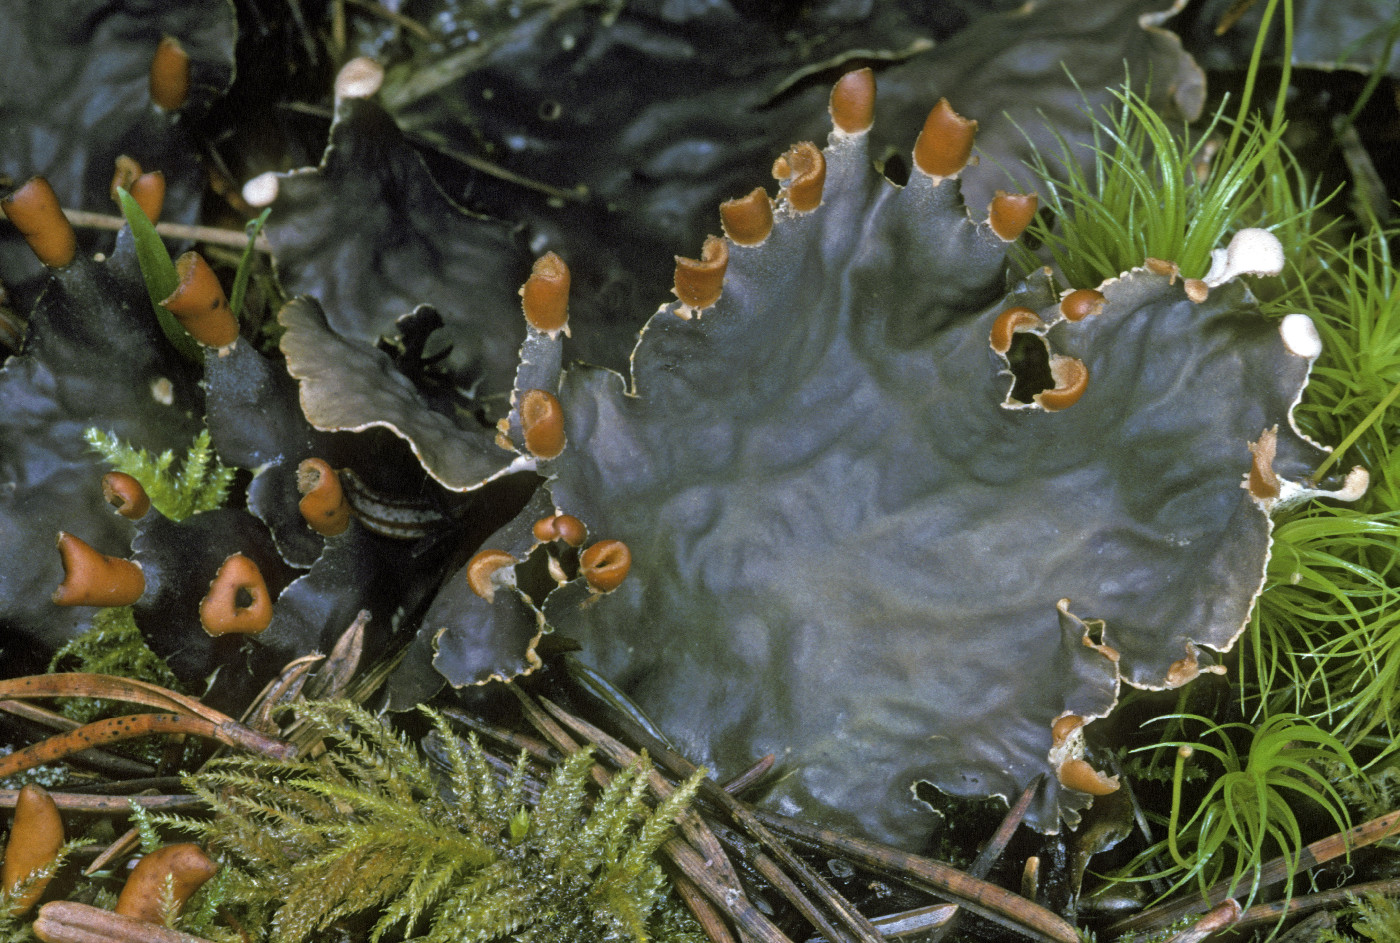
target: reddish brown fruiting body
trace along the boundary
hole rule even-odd
[[[509,552],[493,549],[485,549],[474,555],[469,561],[466,568],[466,576],[469,586],[475,594],[489,602],[493,601],[497,585],[496,574],[501,569],[514,566],[518,562]]]
[[[794,145],[775,161],[772,170],[774,177],[785,182],[784,191],[788,204],[795,212],[809,212],[816,209],[822,202],[826,170],[825,158],[820,149],[810,142],[801,142]]]
[[[102,478],[102,487],[104,499],[115,508],[120,515],[131,520],[138,520],[148,512],[151,506],[150,499],[139,481],[129,474],[118,472],[109,472]]]
[[[70,534],[59,532],[58,545],[66,577],[52,595],[52,602],[63,607],[80,605],[110,607],[126,606],[135,603],[145,591],[145,579],[140,566],[129,560],[103,555],[80,539]]]
[[[1201,303],[1207,300],[1210,290],[1209,286],[1203,279],[1188,278],[1183,281],[1183,289],[1189,300],[1195,303]]]
[[[573,515],[563,514],[556,514],[549,517],[542,518],[533,525],[532,531],[536,539],[542,542],[560,540],[572,547],[580,547],[586,538],[587,530],[582,521]]]
[[[592,590],[602,593],[609,592],[621,585],[630,570],[631,560],[630,551],[626,544],[619,540],[610,539],[596,542],[580,555],[580,571]]]
[[[1172,261],[1149,257],[1144,259],[1144,267],[1152,274],[1169,277],[1169,283],[1174,284],[1176,277],[1181,273],[1178,264]]]
[[[1069,292],[1061,301],[1059,307],[1060,313],[1069,321],[1077,322],[1100,313],[1105,305],[1106,299],[1102,293],[1093,289],[1079,289]]]
[[[1201,672],[1199,659],[1194,651],[1189,651],[1187,656],[1175,661],[1169,666],[1166,678],[1167,685],[1172,688],[1179,687],[1198,677]]]
[[[42,896],[50,878],[36,879],[22,895],[14,897],[15,889],[31,874],[52,864],[64,842],[64,829],[56,804],[46,790],[31,783],[23,786],[17,799],[13,822],[4,852],[3,866],[0,870],[0,891],[12,897],[11,905],[16,916],[29,910]]]
[[[844,74],[835,84],[830,95],[829,110],[835,127],[846,134],[857,134],[868,130],[873,124],[873,112],[876,96],[876,84],[873,71],[867,67]]]
[[[773,203],[763,188],[756,188],[746,196],[727,201],[719,205],[723,230],[730,240],[741,246],[757,246],[765,241],[773,227]]]
[[[1081,361],[1075,358],[1061,355],[1053,355],[1050,359],[1050,373],[1056,384],[1054,388],[1035,394],[1034,399],[1047,413],[1068,408],[1078,401],[1086,390],[1089,378],[1087,366]]]
[[[956,113],[946,99],[942,98],[930,112],[914,146],[914,162],[919,169],[930,176],[937,178],[950,177],[960,172],[969,160],[978,124],[975,120],[966,119]]]
[[[554,395],[544,390],[532,389],[524,393],[519,404],[519,415],[527,450],[535,457],[548,460],[556,457],[563,452],[566,442],[562,406]]]
[[[62,267],[72,262],[77,250],[76,236],[50,184],[42,177],[34,177],[1,201],[0,208],[24,238],[40,262],[49,267]]]
[[[1249,494],[1253,497],[1264,500],[1277,498],[1281,491],[1281,483],[1277,473],[1271,468],[1277,452],[1277,428],[1264,430],[1257,441],[1249,444],[1251,455],[1251,466],[1246,483]]]
[[[217,637],[229,634],[257,634],[265,630],[272,620],[273,610],[271,597],[262,574],[256,563],[242,554],[236,553],[229,556],[220,567],[199,607],[201,625],[209,636]]]
[[[123,154],[114,159],[114,173],[109,189],[109,194],[114,203],[119,203],[118,189],[126,189],[130,191],[133,182],[144,173],[141,165],[135,159]]]
[[[989,336],[989,344],[995,352],[1004,356],[1009,352],[1013,338],[1016,333],[1045,327],[1044,321],[1032,310],[1025,307],[1016,306],[1005,310],[994,320]]]
[[[1072,714],[1068,714],[1056,719],[1052,725],[1052,746],[1061,746],[1073,733],[1084,725],[1085,718]]]
[[[531,274],[520,290],[525,317],[530,326],[539,331],[553,335],[566,328],[568,319],[567,309],[570,284],[570,272],[563,260],[553,252],[548,252],[534,262]]]
[[[1010,242],[1016,240],[1032,222],[1038,209],[1038,196],[1034,194],[1011,194],[998,189],[989,207],[988,224],[993,231],[1002,241]]]
[[[197,845],[190,842],[165,846],[140,859],[127,879],[114,910],[118,914],[156,924],[163,924],[165,892],[168,880],[177,914],[196,890],[217,873],[219,866]]]
[[[153,223],[158,222],[161,217],[166,190],[165,179],[161,171],[152,171],[138,176],[128,187],[128,191],[146,216]]]
[[[1057,770],[1057,777],[1063,786],[1094,796],[1104,796],[1116,791],[1120,786],[1117,776],[1106,776],[1096,770],[1084,759],[1070,759],[1061,764]]]
[[[238,339],[238,324],[217,277],[204,259],[197,252],[189,251],[180,256],[175,265],[179,282],[175,291],[160,304],[171,312],[196,341],[207,346],[221,348],[231,344]]]
[[[721,237],[709,236],[705,240],[699,260],[677,256],[673,291],[683,304],[693,309],[702,309],[713,305],[721,295],[723,280],[728,261],[727,243]]]
[[[190,85],[190,60],[180,43],[174,37],[166,36],[159,43],[150,65],[149,76],[149,89],[151,100],[166,111],[176,111],[187,101]]]
[[[319,458],[308,458],[298,465],[296,476],[297,489],[302,496],[299,502],[299,510],[308,526],[323,536],[330,537],[342,534],[349,526],[350,506],[345,496],[338,474],[327,462]]]

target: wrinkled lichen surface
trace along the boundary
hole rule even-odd
[[[1262,583],[1270,526],[1263,496],[1246,489],[1255,443],[1277,430],[1273,472],[1297,477],[1323,454],[1294,431],[1289,420],[1312,360],[1292,351],[1240,282],[1218,287],[1203,304],[1188,300],[1180,277],[1137,269],[1102,286],[1103,310],[1071,322],[1043,273],[1006,289],[1005,242],[963,207],[957,180],[915,170],[907,187],[896,187],[871,169],[866,134],[835,134],[827,150],[824,201],[812,212],[796,212],[785,189],[770,236],[756,248],[730,244],[721,297],[712,307],[663,306],[644,329],[628,380],[603,368],[571,367],[557,384],[568,441],[560,457],[540,462],[555,509],[585,521],[590,539],[622,539],[631,550],[632,572],[615,591],[592,595],[577,577],[541,599],[497,592],[491,604],[464,591],[423,630],[436,647],[435,666],[454,684],[478,683],[506,665],[483,662],[478,641],[509,622],[522,639],[534,602],[554,631],[582,642],[581,659],[621,686],[684,751],[730,775],[771,751],[787,770],[769,799],[907,845],[923,834],[928,819],[911,792],[920,781],[961,796],[1016,795],[1039,773],[1051,773],[1052,724],[1061,717],[1104,717],[1124,682],[1165,688],[1187,682],[1236,640]],[[1001,313],[1018,306],[1040,314],[1032,343],[1087,367],[1088,385],[1076,402],[1054,411],[1010,398],[1016,378],[990,340]],[[1051,778],[1028,818],[1049,831],[1089,800]],[[501,547],[522,561],[534,545]],[[550,386],[533,372],[524,386]]]

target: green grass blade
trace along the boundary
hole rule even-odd
[[[246,227],[248,241],[240,259],[235,276],[230,297],[230,307],[235,319],[240,317],[255,254],[255,243],[271,212],[271,207],[267,207],[258,217],[248,223]]]
[[[155,314],[165,336],[182,355],[196,363],[203,363],[203,353],[200,346],[168,311],[159,304],[175,292],[179,281],[175,266],[161,238],[150,220],[125,188],[118,188],[117,192],[122,211],[135,240],[138,261]]]

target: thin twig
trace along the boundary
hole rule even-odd
[[[433,39],[433,35],[427,28],[410,17],[386,8],[381,4],[372,0],[346,0],[352,5],[372,15],[386,20],[412,33],[417,37],[430,43]]]
[[[98,746],[153,734],[191,735],[215,740],[226,745],[249,749],[274,759],[287,759],[296,752],[291,745],[258,734],[232,721],[222,724],[216,724],[202,718],[166,713],[143,713],[99,720],[45,739],[0,758],[0,779],[43,764],[55,762],[75,753]],[[254,743],[266,744],[260,750]]]
[[[156,771],[152,765],[107,751],[92,749],[73,754],[70,759],[74,762],[110,776],[127,778],[152,776]],[[29,703],[11,699],[0,701],[0,710],[53,730],[67,731],[81,726],[80,722]]]
[[[996,861],[1000,858],[1011,838],[1023,820],[1031,802],[1039,791],[1044,777],[1043,774],[1035,776],[1015,804],[1010,808],[996,832],[974,861],[968,872],[974,878],[985,879]],[[926,943],[940,943],[956,923],[957,917],[956,911],[946,922],[929,934]]]
[[[936,930],[946,924],[958,910],[958,905],[946,903],[926,906],[872,918],[872,923],[889,939]],[[808,938],[804,943],[830,943],[821,937]]]
[[[115,796],[52,792],[50,794],[59,810],[100,814],[130,814],[132,802],[148,810],[171,811],[181,811],[206,808],[202,800],[195,796],[177,795],[133,796]],[[12,809],[16,806],[19,790],[0,790],[0,808]]]
[[[195,225],[162,222],[155,225],[156,233],[165,237],[224,246],[240,250],[246,247],[248,241],[247,234],[241,230]],[[126,226],[126,220],[121,216],[64,208],[63,212],[73,226],[77,228],[98,229],[117,231]],[[265,235],[259,235],[254,244],[255,250],[270,254],[272,247]],[[1,210],[0,218],[5,218]]]
[[[741,828],[767,850],[782,867],[799,879],[806,890],[823,903],[849,935],[859,943],[884,943],[882,934],[863,915],[772,832],[740,801],[726,792],[711,779],[701,781],[699,795],[723,811]],[[686,759],[648,736],[647,752],[673,775],[684,778],[694,774],[696,767]],[[592,740],[607,736],[603,731],[545,701],[545,706],[564,722]]]
[[[36,936],[50,943],[92,943],[97,940],[106,943],[210,943],[206,939],[170,929],[160,925],[85,904],[56,900],[41,907],[33,928]]]
[[[776,758],[774,754],[768,753],[750,767],[730,780],[723,783],[721,787],[726,792],[735,796],[741,796],[745,791],[753,786],[769,773],[775,764]]]
[[[740,890],[724,883],[716,875],[713,860],[708,860],[679,836],[673,836],[662,845],[661,850],[684,875],[723,913],[727,913],[743,931],[762,943],[792,943]],[[516,685],[509,685],[508,689],[519,699],[527,719],[557,748],[568,755],[582,748],[531,697]],[[606,779],[607,773],[595,765],[594,771]]]
[[[842,856],[892,879],[955,901],[978,915],[1033,939],[1058,943],[1080,943],[1074,927],[1051,911],[996,885],[972,877],[946,864],[898,850],[889,846],[814,826],[797,819],[757,809],[754,813],[768,825],[794,840],[831,854]]]
[[[1165,943],[1201,943],[1217,932],[1238,925],[1242,912],[1238,902],[1233,899],[1228,899],[1209,911],[1194,924],[1169,938]]]
[[[518,752],[523,751],[529,753],[532,758],[544,763],[557,764],[560,758],[558,751],[538,739],[490,722],[449,706],[443,706],[439,710],[444,716],[464,726],[477,733]]]
[[[140,840],[140,828],[132,827],[107,846],[84,870],[84,875],[90,876],[102,870],[114,861],[127,855],[138,847]]]
[[[414,145],[432,150],[446,158],[501,180],[561,201],[583,202],[588,199],[587,189],[582,183],[571,189],[566,189],[521,175],[488,160],[455,149],[420,132],[405,129],[404,134]],[[277,106],[285,110],[333,121],[333,113],[321,106],[297,102],[286,102]]]
[[[1294,897],[1289,900],[1256,905],[1244,911],[1235,927],[1239,931],[1278,922],[1287,917],[1292,917],[1343,902],[1349,899],[1374,894],[1392,896],[1400,893],[1400,878],[1392,878]]]
[[[1295,868],[1291,868],[1288,859],[1280,856],[1262,865],[1259,871],[1257,886],[1262,889],[1309,869],[1400,832],[1400,809],[1307,845],[1297,856]],[[1203,912],[1233,895],[1237,887],[1236,882],[1226,878],[1208,889],[1204,896],[1194,894],[1148,909],[1119,921],[1109,927],[1107,933],[1116,936],[1135,931],[1147,931],[1167,926],[1184,917]]]
[[[121,701],[202,718],[217,724],[233,719],[197,700],[151,683],[111,675],[82,672],[65,672],[21,677],[0,681],[0,696],[20,700],[39,698],[80,697]]]

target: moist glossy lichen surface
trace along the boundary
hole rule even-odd
[[[582,577],[563,582],[542,599],[497,592],[492,603],[463,591],[427,619],[437,669],[458,686],[522,667],[481,663],[480,638],[509,623],[513,640],[530,638],[535,605],[553,631],[581,642],[580,658],[619,685],[685,751],[725,776],[772,752],[786,770],[768,801],[904,844],[918,844],[928,821],[912,790],[923,781],[960,796],[1016,795],[1039,773],[1053,773],[1051,725],[1062,716],[1103,717],[1116,702],[1121,681],[1162,688],[1188,681],[1237,638],[1261,585],[1269,541],[1268,496],[1246,489],[1254,442],[1278,429],[1273,472],[1297,478],[1323,454],[1289,423],[1312,359],[1292,352],[1240,282],[1217,287],[1202,304],[1187,299],[1181,278],[1137,269],[1101,286],[1103,309],[1082,319],[1066,318],[1044,272],[1007,289],[1004,241],[964,208],[956,178],[916,170],[902,188],[872,170],[864,133],[832,134],[821,205],[797,213],[782,190],[770,235],[753,248],[730,243],[720,299],[702,310],[668,304],[649,321],[632,359],[632,379],[585,365],[546,379],[526,363],[516,389],[557,385],[568,443],[558,458],[538,462],[555,509],[586,522],[590,540],[620,539],[631,549],[632,573],[613,592],[587,594]],[[1008,360],[989,342],[1001,313],[1019,305],[1039,314],[1033,332],[1051,360],[1078,361],[1090,379],[1078,399],[1055,410],[1013,399]],[[1089,801],[1050,776],[1028,818],[1052,830]],[[526,559],[517,524],[502,533],[516,559]],[[533,330],[526,349],[550,342]]]

